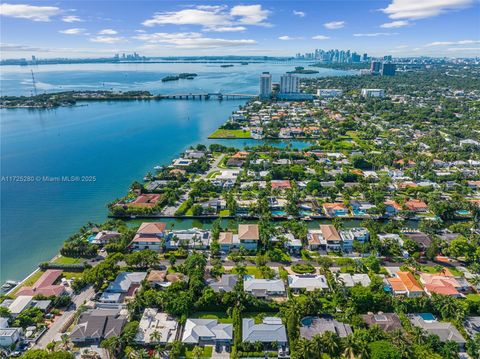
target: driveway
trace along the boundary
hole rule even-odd
[[[77,295],[72,296],[72,301],[74,305],[70,305],[70,307],[64,312],[62,316],[57,319],[38,341],[35,346],[37,348],[45,348],[47,344],[53,341],[60,341],[61,331],[62,327],[70,320],[75,313],[78,307],[82,305],[91,298],[94,293],[93,287],[89,286]]]

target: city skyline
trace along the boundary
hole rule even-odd
[[[60,3],[49,1],[11,1],[0,5],[2,35],[1,58],[22,58],[34,55],[40,58],[71,57],[91,57],[112,56],[116,53],[135,52],[148,56],[264,55],[269,56],[293,56],[297,53],[311,52],[315,49],[348,49],[373,56],[393,55],[402,56],[476,57],[480,54],[480,32],[478,24],[479,2],[472,0],[433,0],[423,1],[419,4],[409,0],[386,0],[382,1],[345,1],[340,3],[331,1],[287,1],[278,3],[269,1],[241,2],[192,1],[188,5],[173,1],[160,2],[142,1],[135,2],[121,1],[116,3],[114,8],[109,1],[91,2],[65,1]]]

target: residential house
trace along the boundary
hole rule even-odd
[[[118,203],[118,205],[125,205],[129,207],[146,208],[152,208],[156,206],[162,196],[159,194],[140,194],[132,201],[127,203],[121,202]]]
[[[181,273],[167,273],[167,271],[152,270],[147,276],[146,280],[153,286],[161,288],[165,288],[178,281],[184,280],[185,276]]]
[[[118,233],[120,232],[107,230],[103,230],[99,232],[93,237],[92,236],[91,243],[93,244],[104,245],[108,243],[111,239],[119,237],[122,234]]]
[[[181,230],[177,230],[169,232],[165,237],[165,244],[167,249],[176,249],[180,247],[184,247],[194,249],[207,249],[210,244],[210,232],[206,230],[202,230],[197,228],[191,228],[193,229]]]
[[[258,298],[265,298],[272,297],[285,296],[286,292],[285,287],[283,280],[279,279],[257,279],[247,275],[244,279],[244,291],[253,295]]]
[[[347,216],[349,213],[348,209],[346,205],[342,203],[324,203],[322,206],[324,212],[326,216],[331,218],[338,217]]]
[[[231,249],[238,248],[240,247],[240,243],[238,239],[238,235],[234,234],[231,232],[222,232],[219,234],[219,238],[218,242],[220,246],[220,250],[223,252],[228,253]]]
[[[326,242],[324,238],[323,237],[322,232],[320,229],[316,230],[312,229],[309,229],[307,234],[308,248],[310,250],[317,250],[321,248],[326,248]]]
[[[134,238],[131,243],[132,249],[135,251],[149,249],[157,251],[160,251],[164,242],[166,223],[162,222],[145,222],[140,225]]]
[[[18,327],[11,327],[11,329],[8,325],[8,321],[5,321],[0,327],[0,347],[10,347],[14,344],[17,343],[21,336],[23,332],[22,333],[22,328]]]
[[[458,289],[462,287],[460,284],[453,276],[449,276],[441,274],[420,273],[420,280],[424,287],[426,293],[431,296],[433,293],[443,295],[450,296],[458,298],[462,296]]]
[[[411,272],[406,272],[398,271],[395,277],[386,279],[388,282],[394,295],[404,295],[408,297],[418,297],[424,294],[423,288],[421,286],[415,278]]]
[[[365,201],[352,200],[351,202],[350,200],[350,205],[352,208],[352,212],[354,216],[359,217],[363,217],[368,215],[368,211],[373,208],[375,208],[375,205]]]
[[[217,293],[222,292],[229,292],[233,291],[238,281],[238,277],[237,275],[227,274],[222,274],[221,278],[218,281],[210,283],[210,287]]]
[[[353,247],[354,237],[350,230],[346,231],[344,230],[339,232],[341,238],[342,248],[343,252],[347,253],[351,253],[353,251]]]
[[[4,307],[8,309],[10,314],[12,318],[16,318],[21,312],[28,308],[33,306],[33,296],[29,295],[19,295],[13,300],[5,299],[0,305],[2,307]]]
[[[320,225],[320,229],[322,233],[323,238],[326,242],[326,250],[329,251],[335,251],[337,252],[342,250],[342,240],[339,234],[334,225]]]
[[[291,188],[291,184],[289,180],[272,180],[271,183],[271,188],[274,189],[278,189],[282,190],[289,189]]]
[[[408,314],[408,318],[413,325],[422,329],[430,335],[437,335],[441,342],[452,341],[456,342],[459,346],[460,351],[465,347],[466,341],[456,327],[452,324],[448,322],[441,322],[437,321],[435,317],[430,313],[421,313],[419,314]]]
[[[186,344],[207,345],[226,345],[230,344],[233,338],[233,325],[220,323],[215,319],[194,319],[188,318],[185,324],[182,338],[182,342]]]
[[[117,275],[115,281],[111,282],[105,291],[107,293],[116,293],[121,294],[123,298],[128,297],[133,297],[138,288],[141,286],[141,282],[146,278],[147,274],[146,272],[122,272]]]
[[[135,342],[145,345],[173,343],[172,342],[176,339],[178,327],[179,327],[178,322],[166,313],[159,312],[158,309],[152,308],[146,308],[140,320],[138,330],[135,338]]]
[[[396,313],[388,313],[378,312],[377,314],[371,313],[365,314],[367,315],[362,315],[362,317],[367,326],[367,327],[371,327],[375,325],[379,327],[383,330],[387,332],[391,332],[395,330],[402,330],[403,328],[400,319]]]
[[[388,216],[394,216],[398,214],[402,209],[402,207],[396,202],[392,200],[388,200],[384,202],[385,208],[385,214]]]
[[[259,342],[266,344],[276,344],[285,351],[288,342],[285,325],[282,322],[281,318],[273,317],[265,317],[261,324],[255,324],[255,320],[252,318],[242,318],[242,342],[254,343]]]
[[[428,207],[426,203],[420,200],[416,199],[411,199],[405,203],[405,205],[409,211],[415,212],[418,213],[423,213],[428,212]]]
[[[351,228],[348,230],[353,238],[355,240],[359,242],[363,243],[369,240],[370,237],[368,229],[363,227],[354,227],[356,228]]]
[[[473,337],[476,335],[480,333],[480,316],[469,316],[471,317],[466,317],[464,321],[464,327],[467,332]]]
[[[122,312],[117,309],[90,309],[80,314],[77,322],[70,335],[70,338],[73,343],[77,345],[94,344],[98,345],[103,340],[112,337],[120,336],[127,321],[127,317]]]
[[[303,274],[305,275],[288,275],[288,285],[291,290],[296,293],[300,292],[301,290],[312,291],[319,289],[324,290],[328,290],[328,284],[325,275]]]
[[[344,338],[353,333],[350,325],[340,322],[336,320],[329,316],[325,316],[323,317],[306,317],[301,320],[300,333],[300,337],[310,340],[317,335],[322,335],[327,332],[333,333],[337,335],[341,338]]]
[[[370,277],[366,274],[362,274],[358,273],[354,274],[344,273],[340,273],[338,274],[338,278],[337,280],[341,282],[345,287],[350,288],[356,285],[360,285],[365,287],[369,286],[371,282]]]
[[[403,232],[404,236],[409,239],[416,243],[422,251],[426,250],[431,244],[432,240],[430,236],[422,232],[418,231],[410,231],[406,232]]]
[[[242,246],[247,250],[252,250],[256,252],[259,239],[259,226],[256,224],[240,224],[238,227],[238,238],[241,247]]]
[[[34,296],[41,295],[49,297],[50,296],[55,296],[57,297],[65,293],[65,286],[58,284],[53,284],[59,279],[63,272],[63,270],[56,270],[50,269],[44,272],[41,277],[37,280],[33,286],[29,287],[22,287],[16,294],[16,296]]]

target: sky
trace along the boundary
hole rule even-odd
[[[371,55],[472,57],[480,56],[480,0],[347,0],[325,1],[321,0],[299,1],[277,0],[273,1],[196,1],[135,0],[26,1],[6,0],[0,4],[1,39],[0,58],[28,58],[32,55],[42,58],[63,57],[102,57],[124,52],[150,56],[258,55],[273,56],[291,56],[320,49],[347,49]]]

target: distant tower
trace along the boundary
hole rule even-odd
[[[268,98],[271,96],[272,92],[272,75],[268,72],[263,72],[260,76],[260,97],[263,98]]]
[[[33,70],[31,70],[32,82],[33,90],[36,97],[37,93],[36,83],[34,75]]]
[[[379,61],[372,61],[370,70],[372,74],[376,74],[380,73],[382,65],[383,64]]]

